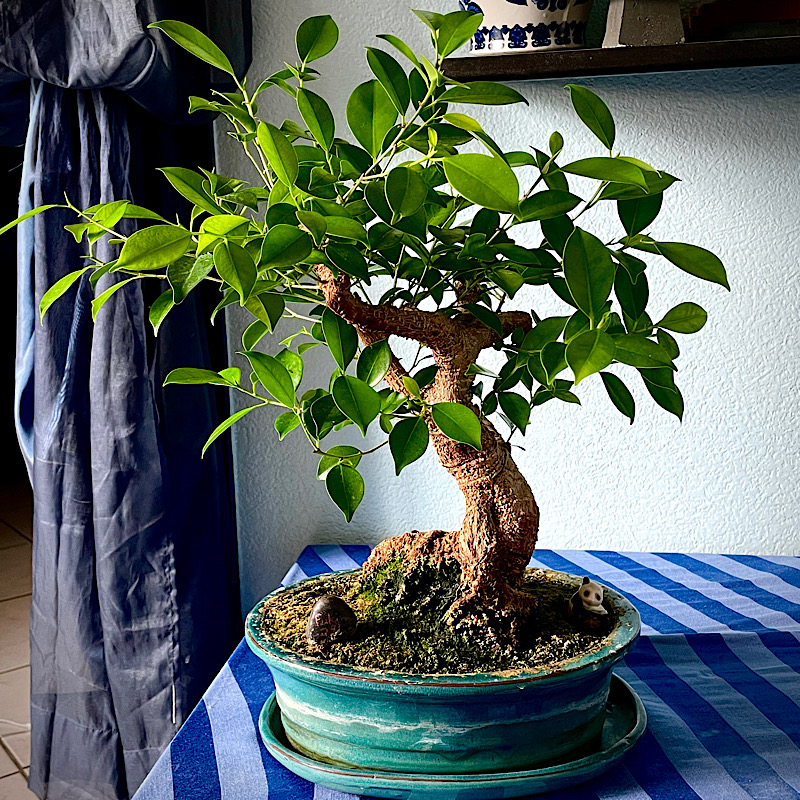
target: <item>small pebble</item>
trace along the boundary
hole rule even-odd
[[[312,645],[323,646],[336,642],[346,641],[352,638],[355,633],[357,624],[355,613],[345,601],[335,595],[325,595],[316,601],[309,616],[306,628],[306,638]]]

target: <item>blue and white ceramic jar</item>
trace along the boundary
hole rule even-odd
[[[475,56],[524,53],[539,51],[578,48],[585,46],[586,27],[593,0],[459,0],[460,9],[483,14],[483,23],[469,44],[469,55]]]

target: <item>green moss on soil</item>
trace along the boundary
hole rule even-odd
[[[444,622],[445,613],[456,597],[459,574],[457,567],[452,574],[437,573],[435,587],[427,584],[425,574],[410,583],[398,561],[381,568],[368,585],[360,586],[361,572],[323,576],[318,580],[285,591],[268,601],[264,609],[263,630],[267,637],[281,647],[299,655],[337,665],[392,672],[432,674],[457,674],[523,670],[555,665],[600,650],[618,616],[616,609],[606,601],[609,612],[608,627],[603,632],[588,632],[578,629],[567,615],[568,602],[580,583],[546,570],[528,570],[523,590],[537,597],[536,607],[527,620],[516,643],[491,647],[455,630]],[[327,593],[345,600],[357,614],[358,628],[354,639],[320,648],[309,643],[305,635],[308,616],[316,600]]]

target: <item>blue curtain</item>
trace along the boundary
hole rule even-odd
[[[43,292],[63,275],[80,267],[86,249],[62,229],[75,219],[55,209],[18,227],[18,312],[16,406],[18,434],[34,490],[34,579],[31,621],[31,761],[29,786],[40,798],[117,800],[132,795],[240,638],[238,584],[229,456],[223,446],[199,459],[202,442],[225,412],[226,397],[211,390],[162,386],[164,376],[175,366],[219,366],[224,346],[220,332],[210,333],[205,322],[216,298],[195,292],[171,314],[154,340],[147,321],[148,298],[137,281],[116,293],[92,324],[93,289],[85,278],[39,322],[36,309]],[[124,198],[154,207],[168,218],[187,213],[153,171],[155,166],[211,166],[211,124],[183,126],[188,93],[206,93],[212,76],[145,29],[154,19],[179,18],[205,28],[210,10],[200,2],[180,3],[155,0],[4,0],[0,5],[0,138],[11,144],[27,119],[19,213],[41,204],[62,202],[65,194],[80,207]],[[244,66],[244,7],[225,1],[225,46]],[[106,275],[96,289],[100,292],[118,278]],[[21,109],[21,84],[29,98],[29,109]],[[99,254],[110,259],[113,249],[104,243]]]

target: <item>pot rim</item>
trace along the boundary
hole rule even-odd
[[[399,684],[406,685],[463,688],[525,684],[557,677],[562,678],[577,677],[585,673],[608,668],[623,657],[633,645],[640,632],[640,615],[631,602],[621,594],[603,584],[604,592],[622,612],[614,628],[606,638],[606,642],[598,651],[558,663],[549,668],[468,673],[408,673],[377,670],[334,664],[298,654],[277,645],[264,634],[260,624],[265,603],[273,597],[302,585],[336,574],[356,573],[357,568],[313,576],[285,587],[280,587],[260,600],[247,616],[245,626],[245,638],[251,650],[265,662],[278,661],[282,669],[291,671],[299,678],[322,674],[326,678],[354,684]],[[545,572],[567,576],[580,581],[580,576],[545,568]]]

